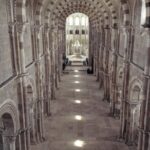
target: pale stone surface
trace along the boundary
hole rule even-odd
[[[91,150],[130,150],[128,149],[134,150],[133,146],[129,148],[129,147],[122,142],[118,142],[119,128],[119,121],[112,118],[108,116],[109,109],[109,105],[105,102],[102,101],[103,95],[103,91],[99,91],[98,84],[95,77],[90,75],[87,75],[83,68],[77,68],[73,67],[68,69],[70,74],[63,74],[62,81],[56,95],[56,100],[52,101],[51,106],[52,116],[49,118],[45,118],[45,122],[46,142],[32,146],[32,150],[74,150],[78,149]],[[73,142],[79,139],[85,142],[85,144],[83,148],[74,147]],[[80,121],[75,120],[75,115],[81,115],[84,119]],[[81,100],[82,104],[75,104],[73,100]],[[77,73],[72,71],[74,69],[78,69],[82,70]],[[75,92],[75,89],[81,89],[81,92]],[[74,81],[81,81],[77,85]],[[74,75],[79,75],[79,77],[74,77]]]

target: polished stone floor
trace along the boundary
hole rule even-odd
[[[119,129],[119,120],[114,119],[108,115],[109,111],[109,104],[102,101],[103,93],[99,88],[98,84],[94,75],[87,75],[85,69],[87,68],[79,67],[68,67],[67,70],[62,77],[62,82],[60,83],[60,87],[57,91],[56,95],[56,100],[53,100],[51,106],[52,116],[45,119],[45,132],[46,140],[44,143],[36,145],[37,146],[32,146],[32,150],[76,150],[80,149],[85,150],[133,150],[133,147],[129,147],[122,142],[118,141]]]

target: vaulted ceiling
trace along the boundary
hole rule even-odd
[[[126,0],[37,0],[39,1],[36,0],[36,8],[35,12],[36,16],[36,23],[42,24],[41,23],[41,22],[45,22],[49,23],[51,21],[58,20],[59,23],[63,25],[64,25],[66,18],[71,14],[76,12],[80,12],[86,14],[88,17],[89,15],[90,23],[95,25],[98,24],[102,24],[105,26],[111,25],[112,26],[117,26],[118,22],[120,8],[119,6],[120,3],[124,4],[123,12],[124,11],[128,12],[127,11],[127,4]]]

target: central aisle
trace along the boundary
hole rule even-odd
[[[84,67],[67,67],[67,73],[63,75],[59,90],[57,90],[56,95],[56,100],[53,100],[51,106],[52,113],[52,117],[45,119],[45,125],[46,141],[40,145],[32,147],[33,149],[46,150],[75,150],[79,149],[86,150],[128,150],[128,147],[124,144],[117,141],[117,137],[119,134],[119,121],[112,118],[108,116],[109,108],[108,103],[102,101],[103,92],[99,90],[98,85],[96,78],[92,75],[87,75]]]

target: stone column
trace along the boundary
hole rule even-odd
[[[16,26],[17,35],[16,33],[17,45],[17,49],[18,71],[18,76],[17,80],[18,90],[18,99],[20,100],[18,105],[19,105],[18,107],[20,115],[20,130],[21,148],[23,150],[29,150],[30,148],[30,139],[29,135],[28,118],[27,110],[26,93],[26,77],[27,75],[25,67],[25,57],[23,44],[24,40],[24,37],[23,39],[26,24],[24,23],[17,23]]]
[[[30,135],[31,139],[30,137],[31,143],[32,144],[36,144],[36,136],[35,121],[35,110],[34,112],[35,108],[34,110],[35,106],[35,100],[32,100],[32,102],[30,101],[29,105],[28,103],[29,107],[28,111],[29,113],[29,117],[30,115],[29,120],[30,134]]]
[[[100,70],[100,44],[101,40],[100,42],[101,32],[99,28],[97,28],[97,32],[96,41],[96,58],[97,56],[96,61],[96,75],[98,83],[100,79],[100,74],[99,76]]]
[[[57,89],[59,88],[59,54],[60,56],[59,49],[59,31],[58,26],[55,30],[55,42],[54,40],[55,44],[54,42],[55,47],[54,45],[55,49],[55,68],[56,72],[55,73],[56,77],[54,78],[56,78],[55,82],[57,83],[55,84]]]
[[[96,27],[95,34],[95,57],[96,55],[95,60],[95,73],[97,80],[98,82],[99,80],[99,47],[98,49],[99,45],[99,33],[97,28]]]
[[[111,81],[111,88],[110,86],[111,91],[109,92],[111,92],[110,103],[110,113],[113,117],[115,114],[115,105],[117,97],[117,78],[116,80],[117,75],[117,71],[118,55],[118,49],[119,51],[118,44],[118,29],[116,28],[112,28],[112,46],[111,44],[112,52],[112,61],[111,65],[113,65],[109,67],[111,67],[111,75],[110,73],[111,78],[110,83]]]
[[[10,150],[16,150],[15,141],[16,143],[16,137],[11,137],[10,139],[9,137],[10,146]]]
[[[101,47],[102,41],[101,43],[102,38],[101,27],[99,30],[99,38],[98,51],[99,51],[98,62],[99,66],[98,67],[98,72],[99,78],[98,76],[99,82],[100,84],[101,80],[100,76],[101,70]]]
[[[97,77],[98,75],[98,67],[97,69],[98,65],[98,51],[97,47],[98,43],[98,33],[96,28],[93,28],[92,30],[93,38],[93,42],[92,46],[93,52],[93,64],[94,62],[93,67],[94,65],[93,71],[95,72],[93,72],[96,77],[99,78]]]
[[[36,46],[35,63],[36,77],[36,84],[37,98],[36,103],[37,101],[36,106],[37,112],[36,116],[37,126],[36,124],[37,132],[37,140],[39,141],[43,141],[44,139],[44,133],[43,128],[44,130],[43,123],[43,93],[42,95],[43,90],[42,81],[43,81],[42,76],[42,68],[41,68],[43,64],[41,64],[40,49],[39,45],[40,41],[40,31],[42,28],[42,26],[38,25],[40,26],[35,26],[35,32],[34,30],[35,34]]]
[[[105,31],[104,30],[105,34],[105,38],[104,51],[104,59],[103,63],[104,67],[103,71],[104,83],[104,98],[103,100],[109,101],[110,97],[109,99],[110,95],[109,90],[109,57],[110,43],[110,29],[111,28],[107,27],[104,29]]]
[[[98,64],[97,65],[98,61],[97,63],[98,57],[97,53],[98,55],[97,43],[98,45],[98,34],[97,30],[95,26],[94,25],[92,30],[93,36],[93,48],[94,62],[94,74],[96,77],[98,73],[97,72],[97,68],[98,70],[97,66]]]
[[[103,26],[101,28],[100,45],[99,52],[100,50],[99,55],[99,80],[100,88],[102,88],[104,84],[104,80],[103,82],[104,78],[104,73],[103,75],[104,69],[103,63],[104,57],[103,58],[104,53],[104,49],[105,39],[105,34]]]
[[[149,150],[150,148],[150,41],[149,43],[150,35],[150,28],[146,29],[145,29],[147,33],[147,51],[145,57],[145,66],[143,76],[144,79],[143,88],[144,86],[143,91],[143,99],[141,107],[140,125],[139,130],[139,137],[138,146],[138,150]]]
[[[51,115],[50,108],[51,92],[51,79],[50,81],[51,77],[50,79],[51,71],[51,66],[50,62],[51,64],[50,60],[51,62],[50,57],[50,36],[49,38],[50,32],[50,28],[47,26],[45,26],[45,69],[46,67],[45,71],[45,75],[46,75],[45,79],[46,89],[45,101],[45,105],[44,109],[45,107],[45,112],[47,116],[50,116]]]
[[[5,150],[16,150],[16,137],[14,136],[10,136],[4,135],[3,138],[3,143],[4,141],[3,148]]]
[[[97,37],[96,33],[95,28],[92,28],[92,38],[93,42],[92,40],[92,45],[93,59],[93,72],[95,76],[96,74],[96,62],[97,64],[96,60],[97,56],[96,55],[96,37]]]
[[[124,139],[127,134],[128,126],[128,118],[129,120],[128,115],[128,97],[129,91],[128,91],[130,75],[130,69],[131,53],[131,49],[132,45],[131,40],[131,36],[133,32],[133,28],[129,26],[130,27],[124,27],[124,31],[126,35],[124,43],[124,67],[123,65],[124,70],[123,85],[122,96],[121,113],[121,125],[120,134],[120,138],[123,138]]]
[[[62,39],[63,47],[63,51],[66,55],[66,36],[65,27],[64,27],[62,35]]]
[[[63,45],[62,40],[62,31],[59,27],[58,34],[58,78],[59,82],[61,82],[61,78],[62,68],[62,55],[63,57],[62,53],[63,55],[62,50]]]
[[[15,23],[14,22],[12,23],[7,24],[9,25],[9,30],[10,40],[11,44],[10,44],[12,52],[12,60],[13,70],[13,74],[16,75],[18,74],[18,71],[17,66],[18,68],[17,59],[16,44],[16,36],[15,38],[16,34],[15,31],[16,33]]]
[[[90,23],[89,46],[90,48],[89,48],[89,64],[91,66],[93,65],[93,67],[94,67],[94,62],[92,62],[94,58],[94,33],[93,32],[95,32],[93,31],[94,30],[92,24]],[[93,63],[93,64],[92,63]],[[93,69],[94,69],[94,68]]]
[[[51,39],[52,43],[51,44],[51,67],[52,71],[51,76],[52,90],[52,100],[55,100],[56,98],[55,92],[56,90],[56,74],[55,61],[56,61],[55,58],[56,60],[55,53],[55,32],[53,27],[52,26],[51,37],[52,35]]]
[[[129,145],[133,145],[134,143],[134,133],[133,135],[134,130],[134,126],[135,118],[134,119],[135,115],[135,109],[139,104],[140,106],[140,103],[134,102],[129,102],[128,112],[128,116],[129,120],[128,121],[128,130],[126,136],[126,143]]]

